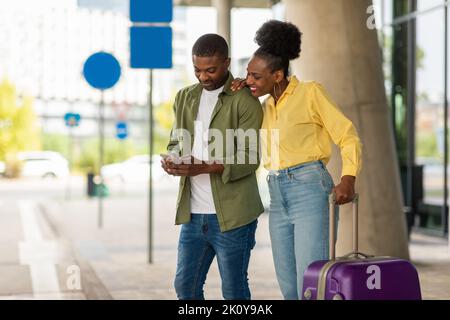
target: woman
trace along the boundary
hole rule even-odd
[[[272,20],[267,22],[257,31],[255,40],[260,47],[254,54],[248,65],[247,79],[236,79],[231,89],[238,90],[248,85],[255,98],[270,94],[264,105],[264,117],[262,129],[279,131],[279,146],[276,151],[268,149],[263,155],[264,166],[269,170],[268,181],[271,201],[269,211],[269,225],[273,256],[278,282],[285,299],[302,299],[303,274],[308,265],[314,261],[328,259],[329,211],[328,199],[331,192],[335,192],[337,205],[351,201],[354,195],[355,179],[361,168],[361,144],[353,124],[342,113],[328,95],[323,87],[316,82],[299,81],[295,76],[289,76],[289,61],[299,57],[301,50],[301,33],[296,26],[290,23]],[[335,187],[326,166],[331,155],[331,141],[340,147],[343,165],[341,182]],[[269,138],[265,142],[263,137],[263,145],[272,145]]]

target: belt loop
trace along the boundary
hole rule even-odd
[[[326,167],[322,160],[319,160],[320,163],[323,169],[326,169]]]
[[[266,179],[266,180],[269,184],[270,180],[270,174],[267,174]]]

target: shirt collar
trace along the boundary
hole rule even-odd
[[[228,77],[226,82],[225,82],[223,91],[222,92],[227,95],[233,95],[237,92],[233,92],[231,89],[231,85],[234,78],[230,71],[228,74]],[[200,95],[203,89],[203,88],[199,82],[197,85],[193,86],[191,90],[190,89],[189,94]]]
[[[295,75],[292,75],[289,79],[289,83],[285,91],[286,94],[292,94],[296,88],[299,83],[299,82]]]
[[[285,95],[292,95],[299,83],[299,81],[296,77],[296,76],[293,75],[288,78],[289,82],[289,83],[282,95],[282,99],[284,96]],[[270,105],[275,106],[275,100],[271,95],[268,100],[266,100]],[[279,102],[281,100],[280,98]]]
[[[231,72],[229,72],[228,78],[225,84],[224,83],[224,88],[223,92],[228,95],[233,95],[237,93],[233,91],[232,92],[231,87],[232,83],[234,79],[234,78]]]

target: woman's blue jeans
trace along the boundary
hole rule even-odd
[[[269,212],[269,226],[273,256],[277,279],[283,296],[286,300],[294,300],[301,299],[303,282],[303,275],[308,265],[315,261],[328,259],[329,251],[329,196],[334,186],[332,178],[321,160],[300,165],[283,170],[270,172],[267,178],[269,186],[271,200]],[[336,212],[336,229],[338,218],[338,212]]]

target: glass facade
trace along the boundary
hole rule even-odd
[[[447,3],[443,0],[373,0],[383,54],[386,91],[391,112],[404,198],[404,207],[409,229],[416,227],[434,231],[443,235],[448,234],[448,173],[448,105],[447,101],[448,83],[448,40]]]

